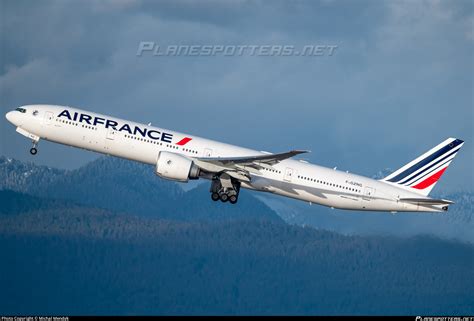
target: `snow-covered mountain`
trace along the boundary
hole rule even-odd
[[[291,224],[312,226],[349,235],[383,235],[412,236],[426,234],[433,235],[447,239],[455,239],[467,242],[474,243],[474,193],[468,191],[436,196],[454,201],[455,204],[451,205],[448,212],[440,213],[399,213],[395,214],[379,212],[363,212],[339,210],[279,197],[268,194],[259,194],[258,198],[275,211],[287,222]]]
[[[237,207],[224,204],[211,202],[208,197],[208,184],[199,184],[194,189],[185,190],[177,183],[160,179],[154,175],[152,167],[109,157],[100,158],[76,170],[61,170],[0,157],[0,189],[8,189],[26,193],[36,196],[70,200],[90,206],[99,207],[117,211],[148,215],[152,214],[171,219],[193,219],[252,218],[275,218],[277,213],[288,224],[306,225],[350,235],[384,235],[413,236],[423,234],[429,234],[448,239],[456,239],[474,243],[474,193],[469,191],[436,196],[455,201],[447,213],[398,213],[394,215],[389,213],[345,211],[332,209],[321,206],[267,194],[244,191]],[[377,173],[376,177],[383,177],[390,173],[390,168]]]
[[[67,200],[90,207],[107,209],[116,212],[178,220],[221,220],[244,219],[263,219],[283,222],[281,218],[272,210],[248,191],[243,191],[242,198],[236,206],[212,202],[210,197],[208,184],[202,184],[193,189],[185,191],[180,184],[157,177],[152,166],[142,164],[111,157],[102,157],[80,168],[73,170],[60,170],[6,158],[0,156],[0,189],[26,193],[34,196],[59,200]]]

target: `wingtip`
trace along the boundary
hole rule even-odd
[[[306,150],[293,150],[292,152],[296,154],[310,153],[312,151]]]
[[[442,199],[442,201],[446,202],[447,205],[451,205],[456,203],[455,202],[450,200]]]

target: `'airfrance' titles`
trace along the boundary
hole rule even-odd
[[[81,123],[86,123],[90,125],[96,126],[100,124],[105,125],[105,128],[112,128],[117,131],[125,131],[131,135],[140,136],[144,138],[149,138],[155,140],[160,140],[164,142],[171,143],[172,141],[173,135],[169,133],[161,132],[155,130],[151,130],[147,128],[141,128],[138,126],[130,126],[129,124],[125,123],[119,127],[118,121],[111,120],[99,117],[94,117],[86,114],[74,112],[72,116],[68,110],[64,110],[56,117],[64,117],[72,121],[77,121]]]

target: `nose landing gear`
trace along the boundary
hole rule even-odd
[[[30,150],[30,154],[32,155],[36,155],[38,151],[37,148],[38,141],[37,143],[37,141],[33,141],[33,146]]]

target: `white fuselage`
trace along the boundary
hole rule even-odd
[[[46,105],[32,105],[24,107],[36,112],[29,112],[9,120],[17,126],[17,131],[34,140],[44,139],[50,141],[123,158],[148,164],[155,165],[160,151],[167,151],[183,155],[190,158],[205,157],[232,157],[260,155],[264,153],[191,135],[102,115],[69,107]],[[418,195],[385,182],[292,159],[286,159],[271,167],[252,174],[249,183],[242,182],[242,187],[272,193],[326,206],[343,209],[379,211],[442,211],[439,206],[431,205],[411,204],[399,201],[400,198],[420,197]],[[70,117],[59,116],[64,110],[68,111]],[[190,138],[188,143],[177,145],[184,138]],[[137,132],[133,132],[135,127],[139,128]],[[122,128],[125,123],[130,126]],[[144,128],[148,133],[143,135]]]

